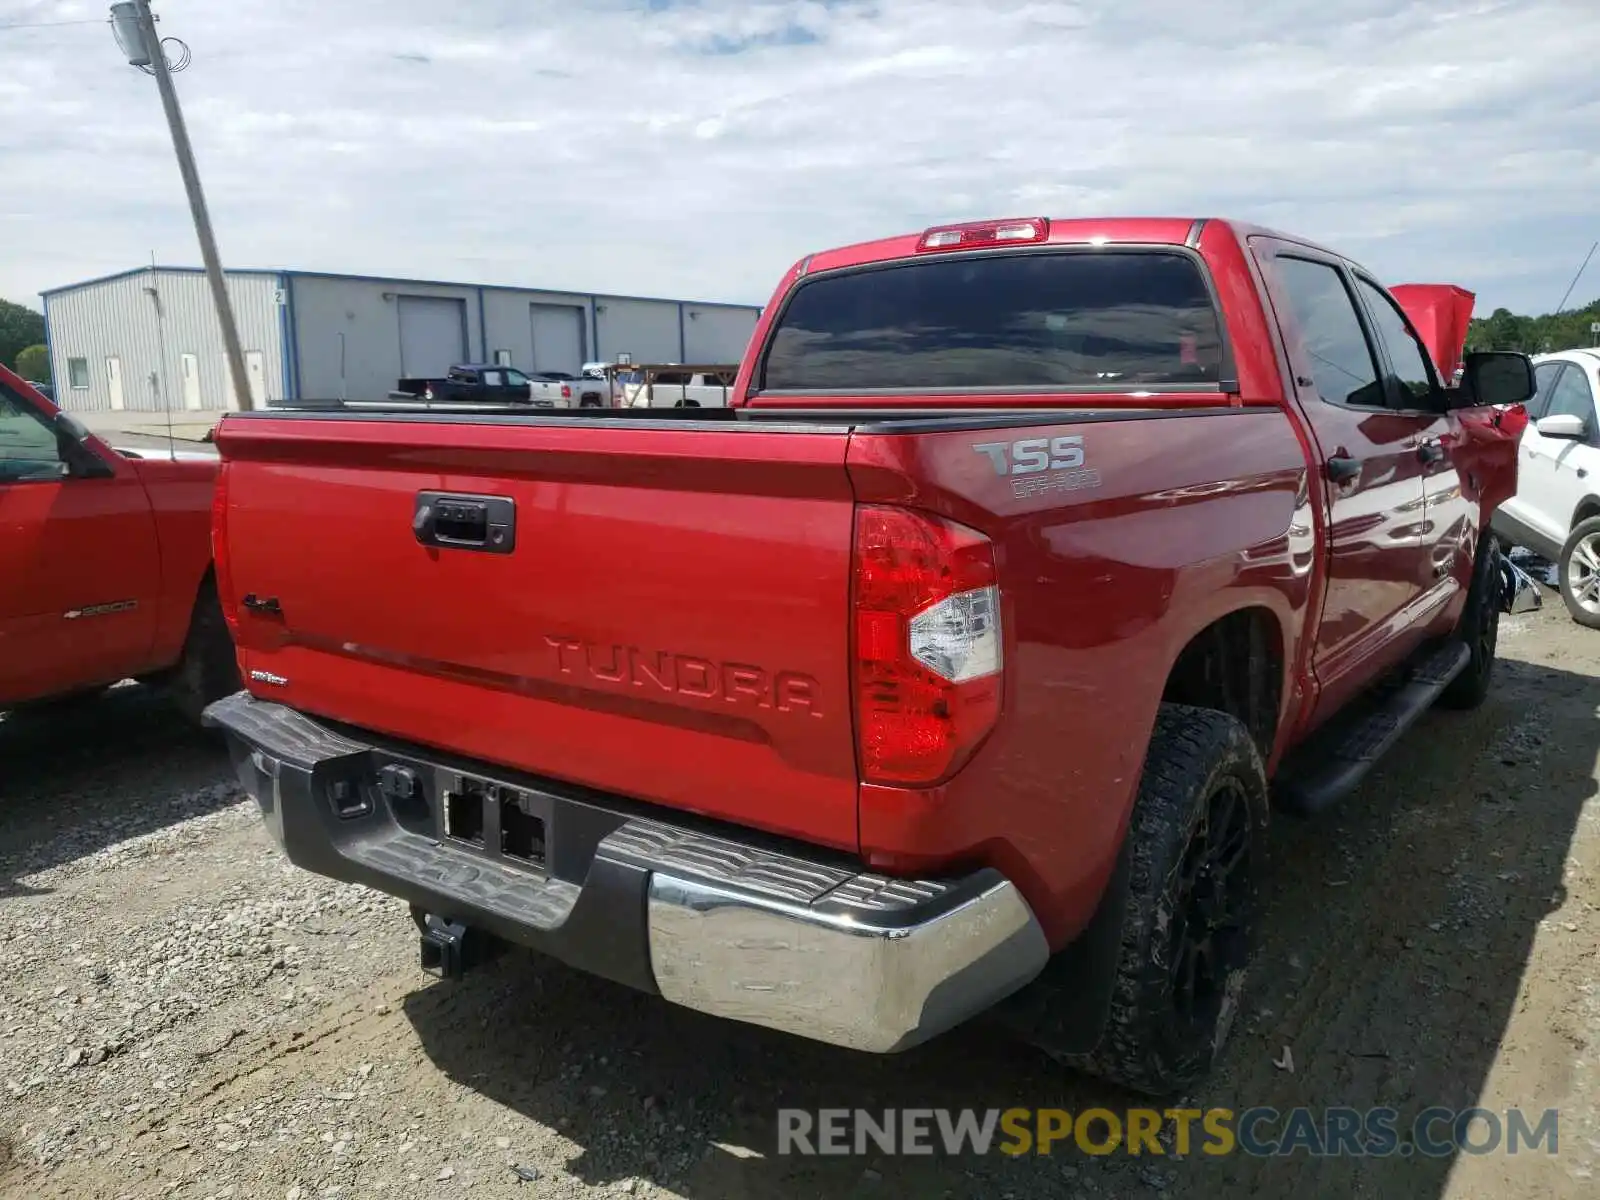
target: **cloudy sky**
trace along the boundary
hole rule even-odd
[[[1388,281],[1457,281],[1479,292],[1479,308],[1552,309],[1600,228],[1600,8],[1595,0],[1224,0],[580,0],[157,0],[162,31],[189,44],[194,63],[177,79],[226,263],[762,302],[788,263],[814,249],[981,215],[1230,214],[1318,238],[1362,260]],[[0,232],[0,296],[34,304],[38,290],[149,261],[199,262],[153,80],[125,65],[95,0],[0,0]],[[1600,260],[1573,294],[1580,303],[1600,294]]]

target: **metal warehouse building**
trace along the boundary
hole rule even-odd
[[[733,363],[741,359],[760,310],[752,306],[292,271],[239,270],[226,273],[253,398],[258,405],[279,399],[382,398],[401,377],[441,376],[451,364],[472,361],[508,363],[524,370],[577,371],[583,362],[613,360],[626,353],[635,362]],[[58,402],[71,411],[219,410],[237,407],[220,330],[204,273],[198,268],[145,267],[43,292],[49,346]]]

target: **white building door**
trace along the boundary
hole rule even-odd
[[[259,409],[265,405],[266,387],[263,351],[253,350],[245,353],[247,377],[253,407]]]
[[[197,355],[185,353],[180,358],[182,396],[185,409],[197,411],[201,409],[202,403]]]
[[[106,359],[107,384],[111,410],[124,410],[125,404],[120,358],[113,356]]]

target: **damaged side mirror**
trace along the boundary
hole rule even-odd
[[[1531,359],[1525,354],[1507,351],[1469,352],[1464,358],[1462,384],[1448,393],[1450,408],[1498,407],[1524,403],[1536,394],[1537,384]]]
[[[1542,593],[1539,582],[1508,558],[1502,557],[1500,565],[1501,581],[1501,611],[1507,614],[1515,615],[1542,609]]]

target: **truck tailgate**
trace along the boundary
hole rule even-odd
[[[219,586],[235,629],[248,689],[263,698],[473,759],[852,850],[857,846],[856,775],[851,718],[848,643],[853,508],[841,429],[795,434],[727,426],[556,423],[252,416],[225,420],[216,438],[224,460],[217,519]],[[500,526],[514,512],[514,531],[496,550],[452,544],[447,538],[476,539],[480,515]]]

